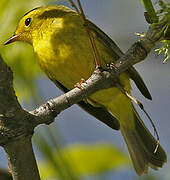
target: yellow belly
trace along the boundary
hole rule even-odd
[[[47,75],[50,79],[54,79],[60,82],[64,86],[68,89],[73,89],[75,84],[81,80],[81,78],[85,79],[85,80],[89,78],[93,72],[95,67],[92,50],[91,51],[91,46],[86,36],[81,36],[76,39],[74,43],[68,40],[67,42],[61,40],[56,38],[53,45],[48,39],[46,43],[39,42],[39,46],[47,46],[45,47],[33,46],[38,58],[38,62],[42,69]],[[90,99],[100,105],[104,106],[112,112],[119,120],[121,124],[126,124],[128,119],[133,122],[133,116],[131,102],[124,94],[122,94],[120,90],[116,88],[108,88],[110,89],[101,90],[97,92],[90,96]],[[97,42],[97,46],[100,54],[100,59],[102,67],[105,68],[107,63],[114,62],[115,60],[107,51],[107,50],[101,43]],[[125,72],[120,77],[121,83],[128,92],[130,92],[130,82],[129,78]],[[45,53],[42,49],[46,49]],[[81,41],[78,39],[81,38]]]

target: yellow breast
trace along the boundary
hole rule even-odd
[[[74,23],[70,23],[66,25],[63,23],[67,23],[66,19],[63,21],[60,20],[62,29],[61,28],[56,31],[48,33],[48,37],[41,38],[33,43],[34,49],[36,53],[38,58],[38,62],[43,70],[47,75],[50,79],[54,79],[60,82],[64,86],[68,89],[72,89],[77,82],[80,82],[81,78],[88,79],[95,69],[95,65],[91,46],[88,35],[84,28]],[[111,89],[102,90],[92,95],[90,99],[98,105],[103,105],[112,111],[114,114],[119,115],[122,107],[120,107],[120,101],[127,97],[121,93],[119,89],[115,88],[109,88]],[[107,63],[115,61],[112,56],[108,53],[107,48],[100,42],[96,40],[96,44],[100,55],[101,66],[105,68]],[[130,91],[130,82],[128,77],[125,73],[120,76],[121,83],[125,85],[126,90]],[[116,107],[112,108],[114,103]]]

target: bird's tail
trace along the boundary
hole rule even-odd
[[[121,126],[121,132],[127,145],[133,164],[136,171],[138,175],[142,175],[143,173],[147,173],[148,169],[148,167],[150,167],[156,170],[160,167],[164,166],[163,165],[167,160],[166,154],[162,147],[159,145],[155,153],[155,149],[157,146],[157,142],[155,138],[153,137],[140,118],[135,109],[134,111],[135,123],[135,127],[134,129],[130,129],[123,126]]]

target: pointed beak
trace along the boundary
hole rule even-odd
[[[4,45],[6,45],[19,40],[20,34],[15,34],[5,42]]]

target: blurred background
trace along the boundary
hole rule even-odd
[[[39,166],[41,177],[44,180],[101,180],[119,180],[123,179],[130,180],[142,179],[149,180],[170,180],[169,163],[157,171],[150,170],[148,174],[141,177],[138,177],[133,169],[127,150],[120,133],[109,128],[82,110],[76,104],[60,114],[54,123],[49,126],[42,125],[35,129],[34,142],[34,149]],[[24,43],[19,42],[4,47],[3,43],[12,35],[15,30],[18,20],[29,10],[42,5],[56,3],[64,4],[70,6],[67,1],[31,0],[24,1],[20,0],[1,0],[0,7],[0,53],[4,59],[12,69],[14,73],[14,86],[21,105],[28,110],[32,110],[44,102],[63,93],[57,89],[53,83],[49,81],[41,71],[38,66],[31,46]],[[143,14],[145,10],[139,0],[86,0],[82,0],[82,4],[87,17],[97,25],[113,39],[121,48],[124,52],[139,38],[135,35],[135,31],[141,33],[146,31],[148,26]],[[135,66],[145,81],[153,97],[152,101],[143,98],[132,82],[132,94],[142,102],[146,110],[150,114],[159,133],[160,138],[160,142],[166,151],[169,159],[170,147],[170,140],[169,142],[170,133],[169,129],[170,125],[169,117],[170,105],[170,62],[162,64],[164,57],[156,54],[153,50],[145,61],[140,63]],[[0,168],[8,168],[6,156],[2,148],[0,148]],[[152,133],[153,130],[145,115],[139,111],[144,121]]]

